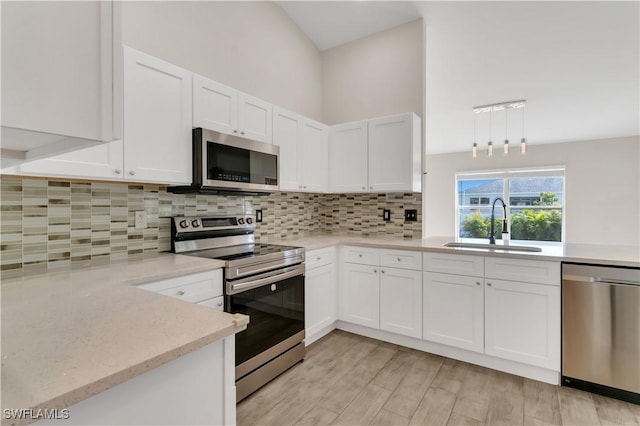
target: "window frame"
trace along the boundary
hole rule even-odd
[[[501,196],[505,201],[507,205],[506,212],[508,218],[511,218],[510,179],[515,178],[556,177],[562,177],[562,203],[553,209],[561,211],[562,218],[561,229],[561,241],[555,241],[521,240],[516,240],[509,238],[509,240],[519,243],[534,243],[538,245],[561,245],[565,243],[566,239],[566,166],[553,166],[530,168],[523,168],[488,170],[472,171],[460,171],[455,173],[455,232],[456,240],[462,239],[477,242],[485,241],[489,238],[460,237],[460,218],[461,210],[466,209],[472,209],[491,208],[491,204],[487,205],[480,204],[474,205],[460,205],[460,195],[458,191],[460,181],[499,179],[503,179],[503,192]],[[513,206],[514,209],[551,210],[550,206]],[[509,236],[511,236],[511,220],[508,220],[508,226]]]

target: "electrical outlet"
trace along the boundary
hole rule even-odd
[[[134,225],[136,229],[142,229],[146,228],[147,224],[147,218],[146,213],[143,209],[143,211],[135,211],[135,225]]]
[[[404,213],[405,219],[405,221],[410,222],[417,221],[417,209],[405,209],[405,215]]]
[[[391,217],[391,210],[389,209],[383,209],[383,213],[382,218],[383,216],[383,221],[389,221],[391,220],[390,215]]]
[[[263,214],[262,209],[256,209],[255,212],[256,217],[255,218],[255,222],[257,223],[261,223],[263,220]]]

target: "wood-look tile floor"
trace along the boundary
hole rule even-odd
[[[336,330],[308,347],[305,361],[297,365],[240,403],[237,408],[237,425],[518,425],[640,425],[640,406],[564,387],[550,385],[493,370]]]

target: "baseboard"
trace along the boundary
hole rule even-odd
[[[336,329],[336,322],[334,322],[313,332],[312,334],[306,335],[305,340],[305,346],[308,346],[326,335],[332,331]]]
[[[370,328],[342,321],[337,321],[336,328],[338,329],[395,344],[443,356],[477,365],[551,384],[556,385],[560,385],[560,372],[524,364],[487,355],[419,339]]]

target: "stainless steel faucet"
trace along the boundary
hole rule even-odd
[[[495,228],[494,224],[495,220],[495,206],[497,201],[501,201],[503,208],[503,225],[502,234],[508,234],[507,224],[508,224],[507,220],[506,205],[503,199],[499,197],[496,197],[493,202],[492,206],[491,217],[490,221],[491,221],[490,227],[489,242],[491,244],[496,244],[495,237]]]

